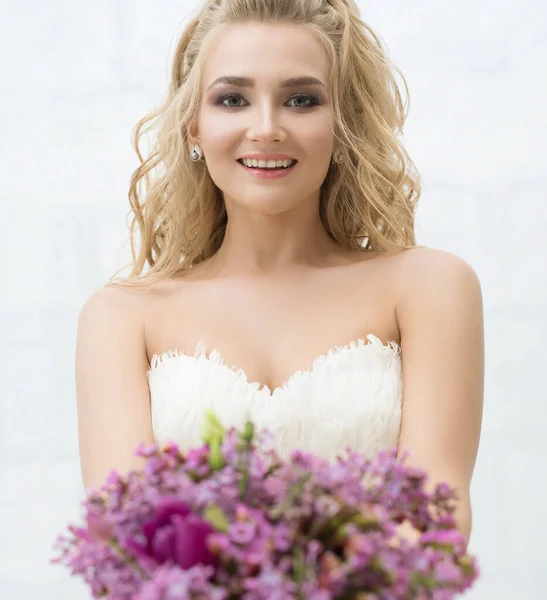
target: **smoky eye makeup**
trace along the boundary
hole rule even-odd
[[[284,104],[289,104],[289,107],[299,109],[306,109],[318,106],[324,103],[322,98],[318,95],[306,93],[295,93],[288,98]],[[224,93],[218,93],[213,96],[212,101],[215,106],[223,106],[229,108],[242,108],[250,104],[242,94],[235,92],[226,92]]]

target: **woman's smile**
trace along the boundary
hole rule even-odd
[[[297,162],[296,160],[271,160],[265,161],[254,159],[238,159],[238,162],[246,172],[253,176],[264,179],[276,179],[284,177],[290,174],[296,166]]]

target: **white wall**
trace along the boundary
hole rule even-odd
[[[54,535],[79,514],[81,489],[77,450],[74,378],[74,351],[77,317],[83,301],[127,258],[126,197],[129,177],[136,163],[128,142],[132,126],[164,93],[174,37],[191,3],[182,1],[76,0],[1,0],[1,94],[1,238],[4,269],[1,305],[3,383],[0,394],[0,597],[4,600],[75,600],[89,597],[81,584],[47,562]],[[367,20],[385,38],[411,89],[411,110],[405,143],[422,173],[424,187],[418,218],[419,243],[457,253],[473,265],[481,278],[485,304],[487,358],[484,427],[473,486],[474,526],[471,550],[478,554],[483,574],[470,600],[544,599],[546,482],[544,462],[547,457],[547,409],[545,341],[547,334],[547,174],[545,152],[547,136],[547,5],[542,0],[422,1],[373,0],[361,3]]]

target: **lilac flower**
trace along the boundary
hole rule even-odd
[[[273,534],[273,542],[275,550],[282,552],[287,552],[292,546],[294,539],[293,531],[289,526],[283,523],[279,523],[274,529]]]
[[[455,565],[453,561],[443,557],[443,559],[435,565],[435,575],[438,580],[449,583],[458,583],[461,577],[461,570]]]
[[[442,529],[437,531],[435,530],[425,532],[420,537],[420,541],[425,544],[430,544],[438,546],[452,546],[461,548],[465,545],[465,541],[461,533],[454,529],[450,529],[444,530]]]
[[[237,522],[230,525],[229,535],[230,539],[234,542],[241,545],[247,544],[254,538],[256,531],[256,525],[252,522]]]
[[[226,431],[212,418],[208,443],[183,455],[173,443],[163,448],[139,446],[136,454],[144,459],[144,468],[122,476],[113,471],[99,492],[91,491],[84,503],[84,526],[69,525],[67,534],[56,539],[57,557],[51,561],[61,563],[87,583],[94,598],[107,597],[117,600],[225,600],[238,597],[247,600],[285,599],[336,600],[343,598],[398,600],[423,597],[448,600],[472,586],[479,573],[475,558],[467,554],[463,536],[457,530],[454,516],[456,492],[444,482],[429,493],[425,487],[427,474],[397,458],[396,449],[382,451],[372,460],[350,450],[331,464],[309,453],[297,451],[284,461],[269,446],[270,432],[256,432],[250,423],[242,433],[234,429]],[[400,525],[407,523],[417,531],[416,539],[398,535]],[[219,460],[210,462],[213,443]]]
[[[86,522],[89,532],[90,538],[99,541],[108,541],[112,534],[112,528],[105,520],[103,516],[98,509],[92,505],[88,510],[86,516]]]
[[[270,599],[289,600],[295,598],[298,590],[298,584],[285,576],[282,571],[270,565],[265,565],[258,576],[254,578],[249,578],[244,581],[244,587],[247,592],[245,598],[249,600],[265,600]]]
[[[225,600],[228,595],[226,591],[212,585],[209,580],[212,574],[212,569],[199,566],[195,566],[185,571],[177,566],[165,566],[158,568],[152,579],[144,584],[133,600],[184,600],[188,599],[213,600]]]

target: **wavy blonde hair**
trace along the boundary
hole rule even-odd
[[[167,96],[158,108],[138,122],[133,131],[133,145],[141,164],[131,176],[129,194],[131,222],[130,227],[132,262],[111,277],[109,283],[129,265],[133,269],[122,283],[130,286],[159,281],[189,268],[214,255],[222,243],[227,223],[227,215],[222,193],[213,182],[203,161],[191,162],[189,133],[196,125],[200,107],[201,75],[208,42],[217,27],[250,22],[295,25],[308,28],[317,36],[329,59],[331,79],[328,83],[333,110],[333,130],[335,142],[344,159],[342,163],[332,163],[321,188],[320,215],[327,233],[342,246],[355,250],[399,251],[415,246],[414,215],[420,192],[419,176],[399,138],[408,112],[408,87],[403,75],[388,59],[379,38],[360,17],[359,10],[354,0],[208,0],[185,28],[175,50]],[[147,158],[143,158],[139,147],[142,136],[151,131],[156,131],[155,142]],[[400,75],[405,92],[405,104],[394,74]],[[140,248],[136,242],[137,226],[140,234]]]

